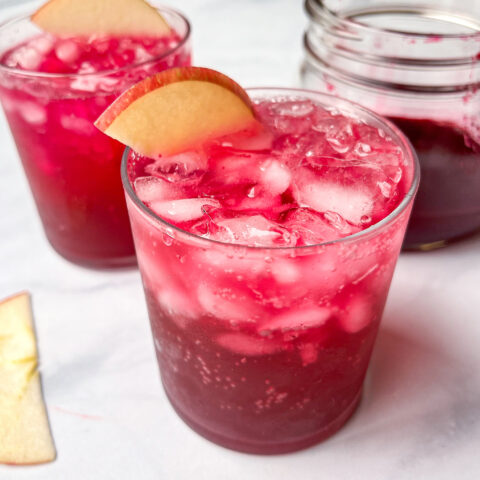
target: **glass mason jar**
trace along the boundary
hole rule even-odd
[[[160,6],[159,11],[178,36],[176,42],[159,55],[146,55],[146,59],[113,69],[81,73],[47,73],[21,69],[0,64],[0,99],[32,192],[47,238],[54,249],[67,260],[86,267],[111,268],[133,265],[136,261],[133,243],[119,171],[124,146],[96,129],[93,123],[109,104],[127,88],[147,76],[174,66],[191,65],[190,26],[188,20],[176,11]],[[0,27],[0,50],[1,54],[38,36],[40,32],[27,16],[7,22]],[[28,46],[35,58],[41,58],[45,37],[39,37]]]
[[[325,107],[357,118],[380,129],[393,140],[403,154],[405,169],[405,190],[401,201],[394,211],[374,225],[358,233],[335,241],[304,247],[250,247],[208,239],[182,230],[162,219],[139,199],[132,184],[135,159],[127,148],[122,164],[122,177],[162,381],[168,398],[181,418],[197,432],[218,444],[240,451],[267,454],[288,452],[312,445],[335,433],[351,416],[359,402],[364,379],[419,180],[418,161],[409,143],[397,128],[359,106],[332,96],[304,90],[269,89],[250,89],[251,98],[274,101],[278,97],[309,99]]]
[[[424,0],[419,7],[417,1],[359,0],[306,0],[306,8],[311,20],[304,37],[306,56],[301,69],[303,86],[352,100],[392,120],[408,137],[416,150],[420,160],[422,180],[408,228],[404,247],[426,249],[435,248],[480,229],[480,93],[478,86],[480,74],[480,2],[465,2],[455,6],[455,11],[449,8],[452,2],[445,0]]]

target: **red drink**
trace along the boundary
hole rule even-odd
[[[46,33],[39,34],[27,18],[11,22],[2,27],[0,38],[10,45],[0,60],[0,93],[1,101],[27,175],[47,237],[55,250],[67,259],[83,266],[100,267],[116,267],[135,263],[134,250],[121,182],[118,174],[123,146],[97,130],[92,123],[104,109],[124,90],[144,77],[170,67],[190,64],[189,26],[185,19],[173,11],[162,9],[161,13],[173,28],[171,35],[161,38],[145,38],[92,36],[87,38],[56,38]]]
[[[443,243],[480,229],[480,146],[478,142],[478,133],[474,132],[470,133],[453,123],[436,121],[425,119],[401,118],[392,118],[411,141],[419,157],[422,174],[422,183],[415,202],[405,240],[405,247],[414,247]]]
[[[419,157],[422,180],[405,238],[404,248],[427,250],[441,247],[452,241],[480,231],[480,137],[479,132],[480,92],[478,86],[480,75],[479,33],[477,28],[468,28],[478,21],[478,2],[462,2],[452,11],[451,2],[444,0],[427,0],[423,2],[409,2],[408,8],[385,8],[385,2],[380,0],[306,0],[305,5],[311,20],[304,37],[305,57],[301,71],[303,86],[331,93],[357,102],[396,123],[412,143]],[[435,11],[435,15],[425,15],[426,10]]]
[[[419,176],[413,153],[399,132],[373,115],[345,101],[305,91],[273,90],[253,90],[257,115],[270,133],[254,136],[244,133],[221,138],[203,149],[153,161],[127,150],[122,171],[128,206],[162,379],[167,395],[179,415],[197,432],[226,447],[254,453],[279,453],[300,449],[324,439],[340,428],[356,408],[393,272],[402,242]]]

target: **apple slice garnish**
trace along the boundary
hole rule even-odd
[[[130,147],[136,152],[149,157],[167,156],[193,149],[213,139],[247,129],[261,128],[255,117],[251,101],[247,94],[238,84],[228,77],[214,70],[198,67],[183,67],[163,71],[138,83],[125,92],[100,116],[95,125],[106,134]]]
[[[168,24],[156,9],[143,0],[50,0],[36,11],[30,19],[44,31],[59,36],[86,36],[96,34],[101,34],[115,36],[164,36],[169,34],[171,30]]]
[[[39,374],[37,369],[38,363],[37,352],[30,301],[29,293],[21,293],[0,302],[0,463],[15,464],[34,464],[47,462],[55,459],[56,453],[50,430],[42,394]]]

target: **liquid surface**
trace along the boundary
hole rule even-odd
[[[256,135],[244,132],[220,139],[200,151],[188,152],[172,157],[153,160],[130,153],[129,174],[139,199],[163,219],[188,232],[217,241],[255,246],[303,246],[326,242],[354,234],[375,224],[394,210],[405,194],[404,158],[400,148],[379,129],[322,107],[309,100],[278,99],[274,102],[266,101],[255,104],[256,115],[266,128],[263,133]]]
[[[0,63],[5,66],[22,70],[49,73],[77,73],[82,74],[99,72],[116,69],[154,59],[167,53],[178,45],[180,37],[174,32],[168,36],[156,38],[148,37],[110,37],[102,35],[94,35],[87,37],[58,38],[45,32],[20,45],[16,46],[3,54]]]

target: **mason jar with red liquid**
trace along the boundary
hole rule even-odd
[[[453,10],[447,1],[426,1],[420,3],[411,1],[307,0],[306,5],[311,21],[304,37],[306,56],[301,71],[303,86],[330,93],[355,101],[392,120],[406,134],[419,156],[422,178],[403,248],[424,249],[437,248],[480,229],[480,94],[477,89],[480,78],[480,5],[475,2],[464,2]]]
[[[10,21],[0,26],[0,99],[23,165],[47,238],[54,249],[67,260],[82,266],[97,268],[115,268],[136,264],[135,254],[119,171],[123,146],[96,129],[93,123],[102,111],[124,90],[144,77],[171,67],[191,65],[190,24],[180,13],[165,7],[159,7],[158,11],[170,27],[170,32],[164,37],[91,35],[87,38],[71,36],[56,36],[40,30],[27,16]]]

